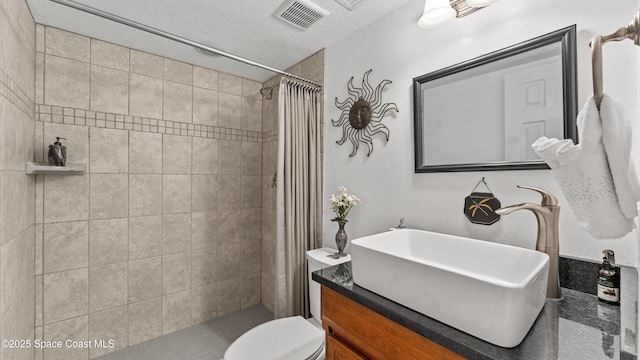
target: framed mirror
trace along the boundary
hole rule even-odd
[[[573,140],[577,145],[576,115],[577,109],[576,60],[576,26],[568,27],[413,79],[415,173],[430,172],[541,169],[549,168],[531,148],[531,144],[541,136]]]

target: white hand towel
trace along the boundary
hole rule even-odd
[[[576,145],[570,140],[549,139],[544,136],[532,144],[534,150],[552,169],[551,173],[561,189],[580,225],[595,238],[601,239],[622,237],[633,229],[634,222],[623,214],[619,203],[602,141],[603,131],[599,113],[594,100],[590,97],[578,116],[577,121],[580,144]]]
[[[637,206],[637,202],[640,201],[640,185],[636,171],[636,167],[631,155],[632,141],[632,129],[625,111],[621,103],[613,98],[609,94],[604,94],[600,108],[600,117],[603,129],[603,134],[602,138],[620,207],[624,215],[629,219],[633,219],[638,215]]]

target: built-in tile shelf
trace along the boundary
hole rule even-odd
[[[47,163],[41,163],[28,161],[26,164],[26,174],[31,175],[81,175],[85,173],[85,163],[70,163],[65,166],[52,166]]]

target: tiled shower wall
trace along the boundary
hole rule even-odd
[[[271,99],[264,99],[262,104],[263,112],[263,123],[264,141],[262,145],[262,173],[263,177],[262,204],[262,302],[270,311],[274,310],[275,278],[274,270],[275,264],[276,199],[276,189],[274,183],[274,178],[277,166],[278,142],[278,87],[273,90]],[[287,72],[323,84],[324,80],[324,50],[321,50],[288,69]],[[269,87],[279,83],[281,76],[276,76],[264,83],[262,87]],[[321,119],[323,118],[323,106],[321,102]],[[324,129],[324,121],[321,120],[321,129]],[[323,101],[324,95],[320,99]],[[324,88],[320,91],[324,92]]]
[[[34,341],[34,243],[35,177],[25,175],[25,162],[33,159],[34,99],[34,75],[35,23],[24,0],[0,0],[0,339],[15,339]],[[34,353],[32,348],[14,348],[2,346],[0,350],[0,359],[6,360],[21,359],[33,359]]]
[[[88,359],[259,303],[261,299],[262,133],[262,101],[259,83],[52,28],[38,25],[36,29],[36,102],[35,159],[45,162],[47,147],[58,136],[66,138],[68,162],[86,164],[87,174],[74,176],[38,175],[36,182],[36,334],[46,340],[75,339],[115,339],[115,348],[109,349],[44,350],[45,359]]]

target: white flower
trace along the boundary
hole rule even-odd
[[[329,209],[335,212],[336,216],[333,220],[346,220],[347,215],[353,206],[360,204],[360,199],[354,195],[347,194],[347,189],[343,186],[339,186],[337,190],[338,190],[339,194],[337,196],[333,194],[331,196]]]

